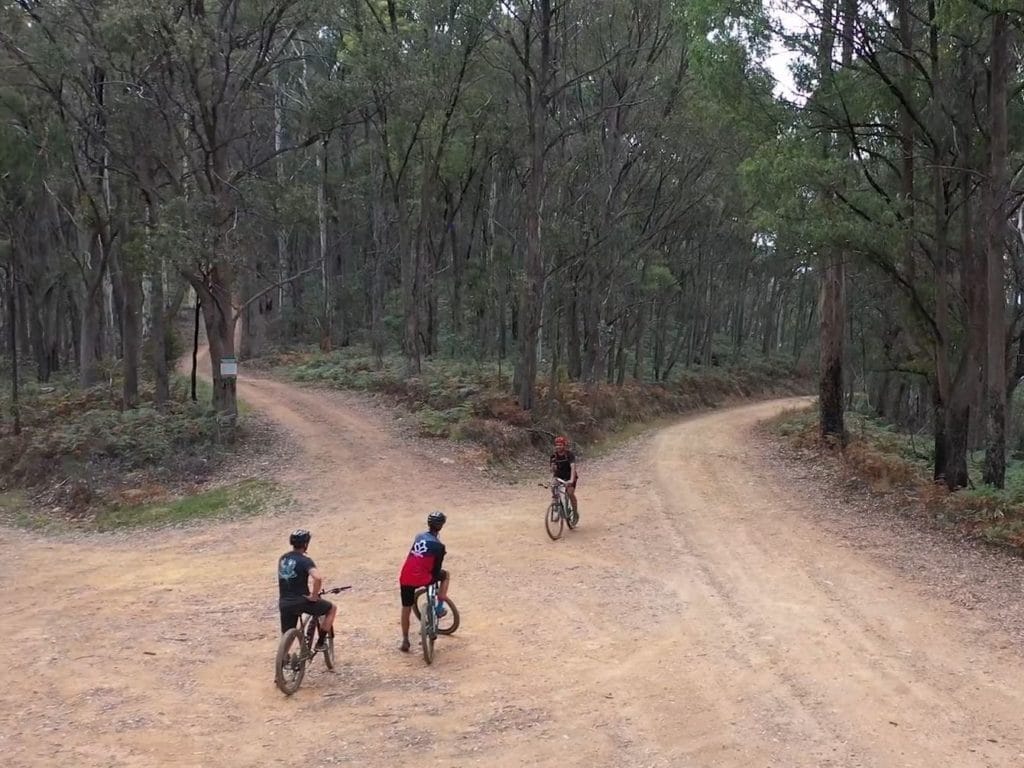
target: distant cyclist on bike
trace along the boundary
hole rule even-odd
[[[321,649],[332,629],[337,610],[336,606],[319,596],[323,580],[314,562],[307,554],[311,536],[309,531],[300,528],[291,534],[289,539],[292,549],[281,556],[278,561],[279,603],[282,633],[295,626],[302,613],[320,618],[320,632],[317,649]]]
[[[578,505],[575,492],[578,481],[578,476],[576,466],[576,457],[568,448],[568,440],[563,436],[557,436],[554,442],[554,452],[550,458],[550,467],[555,478],[565,481],[565,490],[571,504],[575,521],[579,519]]]
[[[448,572],[442,569],[442,563],[446,553],[446,549],[439,539],[439,534],[446,521],[444,512],[434,511],[427,516],[428,530],[416,536],[400,573],[401,616],[402,642],[399,650],[407,653],[410,649],[409,633],[410,629],[410,614],[415,601],[415,591],[432,583],[439,583],[438,598],[436,614],[439,618],[444,616],[447,611],[445,604],[450,579]]]

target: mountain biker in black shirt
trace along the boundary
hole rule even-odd
[[[311,538],[310,532],[299,528],[290,535],[292,550],[282,555],[278,561],[279,603],[282,633],[294,627],[302,614],[308,614],[320,618],[320,631],[317,649],[321,648],[332,629],[337,610],[336,606],[319,596],[323,580],[313,560],[306,554]]]

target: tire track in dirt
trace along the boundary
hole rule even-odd
[[[37,539],[26,533],[0,529],[8,621],[0,658],[9,673],[0,694],[0,750],[9,766],[279,766],[305,756],[309,765],[578,766],[1016,766],[1024,760],[1020,657],[962,629],[962,612],[934,600],[817,529],[809,513],[815,500],[797,498],[746,450],[751,427],[789,403],[766,404],[696,417],[586,466],[580,529],[552,544],[543,531],[545,492],[531,483],[503,487],[400,438],[364,399],[261,379],[239,381],[240,397],[290,432],[299,454],[275,473],[295,492],[300,509],[286,514],[145,534]],[[356,585],[339,599],[339,670],[333,676],[314,668],[296,697],[284,699],[271,684],[277,626],[273,564],[290,529],[301,524],[314,530],[312,553],[332,582]],[[445,536],[464,627],[441,641],[434,667],[397,652],[397,571],[409,541],[434,506],[451,514]]]

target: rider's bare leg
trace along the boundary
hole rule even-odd
[[[574,512],[578,513],[578,505],[575,493],[575,487],[571,485],[566,485],[566,492],[569,498]]]
[[[328,614],[320,618],[320,628],[323,634],[325,635],[329,634],[333,627],[334,620],[337,613],[337,605],[332,605],[332,606]]]
[[[443,602],[447,599],[447,595],[450,578],[450,575],[446,574],[446,577],[440,583],[438,594],[438,601]]]
[[[410,621],[411,607],[402,606],[401,615],[401,625],[403,640],[403,647],[407,647],[409,643]]]

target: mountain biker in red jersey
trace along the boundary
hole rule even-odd
[[[568,448],[568,440],[563,436],[557,436],[554,442],[554,452],[550,458],[550,464],[553,476],[566,482],[565,488],[572,507],[574,518],[574,525],[579,519],[578,506],[575,492],[578,481],[578,476],[576,466],[576,457]]]
[[[428,530],[416,536],[400,573],[401,615],[401,626],[403,639],[399,649],[407,653],[410,649],[409,633],[410,627],[410,614],[415,601],[415,590],[436,582],[439,584],[436,614],[439,619],[448,613],[445,604],[450,579],[448,572],[441,567],[447,550],[439,538],[439,534],[446,521],[446,517],[443,512],[435,511],[429,514],[427,520]]]

